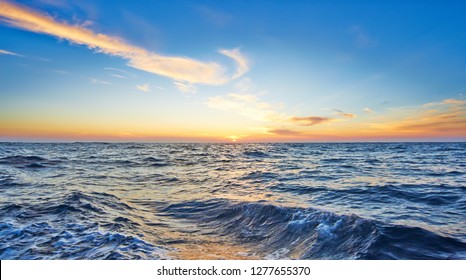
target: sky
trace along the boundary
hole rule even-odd
[[[59,0],[12,1],[0,0],[0,141],[23,141],[210,142],[453,141],[466,141],[466,1],[228,1],[81,1]]]

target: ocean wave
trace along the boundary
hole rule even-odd
[[[242,244],[247,243],[269,258],[324,259],[453,259],[466,257],[466,244],[453,238],[443,236],[418,227],[412,227],[388,224],[382,222],[362,218],[355,215],[340,215],[311,208],[304,208],[282,207],[268,204],[256,203],[239,203],[235,204],[222,200],[190,201],[178,204],[173,204],[159,210],[164,214],[180,219],[187,219],[194,220],[210,229],[215,228],[214,233],[225,236],[233,236],[238,243]]]
[[[8,156],[0,159],[0,163],[7,164],[30,164],[38,162],[45,162],[48,160],[44,158],[37,156]]]
[[[1,158],[0,159],[0,164],[9,165],[17,167],[28,168],[34,169],[55,166],[62,162],[61,160],[53,160],[47,159],[43,157],[37,156],[26,156],[16,155],[14,156],[9,156]]]
[[[314,195],[319,192],[324,200],[329,201],[337,199],[356,199],[361,202],[366,201],[398,201],[403,200],[409,202],[425,204],[435,206],[448,205],[457,203],[463,200],[466,193],[466,188],[462,187],[447,187],[440,185],[435,186],[417,185],[391,185],[369,186],[359,187],[355,186],[339,189],[332,189],[325,187],[320,187],[281,183],[271,186],[271,189],[284,192],[290,192],[302,195],[307,194]]]
[[[136,237],[109,231],[106,232],[96,231],[96,225],[67,224],[61,225],[59,229],[46,222],[34,223],[19,227],[9,223],[0,223],[0,259],[4,260],[13,259],[157,259],[164,258],[165,251],[159,247],[146,242]]]
[[[260,151],[247,151],[243,152],[243,155],[247,157],[256,158],[266,158],[270,156],[270,155],[264,152]]]

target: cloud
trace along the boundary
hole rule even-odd
[[[410,108],[394,108],[392,114],[399,116],[404,116],[404,118],[388,122],[370,124],[373,129],[383,131],[404,135],[435,135],[462,136],[466,135],[466,104],[465,100],[457,99],[447,99],[442,101],[427,103],[418,107]]]
[[[334,120],[334,118],[324,117],[317,116],[313,116],[301,117],[294,116],[290,118],[289,121],[296,123],[303,126],[311,126],[322,123],[327,122]]]
[[[90,78],[90,81],[94,84],[100,84],[111,85],[113,84],[107,81],[101,80],[94,78]]]
[[[252,119],[260,121],[270,121],[279,120],[283,118],[282,114],[278,113],[274,105],[261,101],[256,95],[252,94],[245,94],[231,93],[224,96],[218,96],[210,97],[206,103],[209,107],[217,109],[228,112],[236,113],[241,115],[246,116]]]
[[[197,89],[196,87],[191,84],[182,82],[180,81],[173,81],[174,85],[182,92],[187,94],[191,94],[196,93]]]
[[[215,62],[204,62],[185,57],[167,56],[151,52],[143,48],[132,45],[117,37],[95,32],[80,25],[71,25],[65,22],[61,22],[52,17],[21,6],[4,1],[0,2],[0,17],[2,21],[12,26],[33,32],[50,35],[62,39],[67,40],[72,43],[85,46],[98,52],[123,58],[128,60],[128,65],[134,68],[170,78],[179,81],[190,83],[194,83],[214,85],[224,84],[239,77],[249,70],[248,62],[240,52],[239,49],[225,50],[221,50],[218,52],[231,58],[236,62],[237,68],[233,76],[228,76],[224,67]]]
[[[232,77],[231,79],[236,79],[242,76],[249,71],[250,68],[248,59],[241,53],[239,48],[234,48],[236,49],[226,50],[228,49],[219,50],[219,53],[229,57],[234,60],[237,66],[236,72],[235,73]]]
[[[403,131],[407,131],[426,132],[424,131],[433,132],[466,132],[466,119],[458,116],[452,117],[447,117],[450,119],[446,119],[442,116],[438,116],[437,118],[432,118],[429,120],[422,120],[419,122],[413,123],[402,124],[396,128]]]
[[[458,99],[450,98],[451,99],[447,99],[437,102],[433,102],[427,103],[422,105],[423,108],[449,108],[452,110],[464,108],[466,104],[466,100],[462,99]]]
[[[292,116],[282,112],[283,106],[276,104],[272,104],[265,102],[260,99],[259,94],[251,93],[250,91],[255,88],[254,83],[248,78],[246,77],[239,80],[234,86],[239,90],[239,93],[231,93],[226,95],[210,97],[206,103],[209,107],[227,112],[235,113],[257,121],[264,121],[285,124],[293,123],[300,126],[310,126],[333,120],[335,118],[315,116],[308,116],[304,117]]]
[[[462,106],[466,105],[466,100],[458,99],[447,99],[440,102],[443,104],[457,105]]]
[[[357,117],[357,115],[352,113],[347,113],[340,110],[334,110],[337,112],[334,114],[347,118],[353,118]]]
[[[126,79],[126,77],[118,74],[108,74],[114,77],[122,79]]]
[[[363,110],[364,112],[369,113],[369,114],[375,112],[373,110],[367,107],[366,106]]]
[[[272,134],[284,136],[293,136],[302,135],[303,133],[301,132],[288,129],[271,129],[267,131],[267,132]]]
[[[7,55],[18,56],[23,57],[23,55],[8,51],[0,49],[0,55]]]
[[[146,92],[150,91],[150,85],[146,83],[147,84],[140,85],[136,85],[136,88],[141,91]]]
[[[121,69],[109,67],[106,67],[103,69],[114,72],[120,72],[118,73],[123,74],[129,76],[133,77],[137,77],[137,75],[135,75],[135,74]],[[120,75],[122,76],[124,75]]]

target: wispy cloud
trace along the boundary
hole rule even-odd
[[[333,114],[337,115],[347,118],[353,118],[357,117],[357,115],[353,113],[350,113],[344,112],[340,110],[334,110],[337,111]]]
[[[108,74],[111,76],[122,79],[126,79],[126,77],[118,74]]]
[[[446,99],[440,102],[434,102],[425,104],[421,107],[426,110],[420,110],[417,116],[406,119],[396,125],[399,130],[433,132],[462,132],[466,133],[466,100],[460,99]]]
[[[8,51],[1,49],[0,50],[0,55],[7,55],[18,56],[23,57],[23,55],[9,51]]]
[[[447,99],[440,102],[443,104],[452,105],[465,106],[466,104],[466,100],[462,99]]]
[[[124,75],[133,77],[134,78],[138,76],[136,75],[135,74],[121,69],[109,67],[105,67],[104,69],[112,72],[117,72],[122,76]]]
[[[158,54],[137,46],[132,45],[117,37],[95,32],[81,25],[72,25],[65,22],[59,21],[52,17],[19,5],[13,4],[3,0],[0,4],[0,17],[2,21],[12,26],[33,32],[51,35],[71,42],[75,44],[84,45],[98,52],[120,57],[128,60],[128,65],[135,68],[155,74],[190,83],[195,83],[215,85],[223,84],[244,74],[249,68],[247,61],[238,49],[228,50],[220,50],[219,53],[227,56],[233,59],[237,63],[237,68],[233,76],[226,75],[226,70],[223,66],[215,62],[204,62],[185,57],[167,56]]]
[[[241,53],[239,48],[234,48],[236,49],[226,50],[228,49],[219,50],[219,54],[220,53],[234,60],[237,66],[237,67],[236,71],[232,77],[232,79],[236,79],[242,76],[250,70],[249,62],[247,58]]]
[[[369,124],[370,127],[375,131],[389,132],[393,134],[406,135],[443,135],[447,134],[451,136],[453,135],[462,136],[466,135],[466,100],[458,99],[447,99],[442,101],[427,103],[421,106],[412,108],[392,108],[392,115],[405,116],[401,119]]]
[[[216,96],[209,98],[206,104],[210,107],[213,108],[246,116],[254,120],[263,121],[268,121],[275,120],[283,118],[271,104],[261,101],[256,95],[252,94],[247,94],[232,93],[222,96]]]
[[[149,92],[150,90],[150,85],[146,83],[147,84],[140,85],[136,85],[136,89],[137,89],[144,92]]]
[[[111,85],[113,84],[107,81],[94,78],[90,78],[91,83],[96,84],[100,84]]]
[[[292,130],[288,129],[279,128],[275,129],[271,129],[266,132],[276,135],[285,136],[294,136],[303,135],[303,133],[299,131]]]
[[[191,84],[179,81],[173,81],[174,85],[182,92],[187,94],[191,94],[196,93],[197,89],[196,87]]]
[[[365,112],[370,114],[374,112],[373,110],[367,107],[366,107],[362,110]]]
[[[315,125],[336,120],[336,118],[319,116],[296,116],[290,115],[284,112],[283,105],[277,104],[273,104],[263,101],[260,96],[265,92],[256,92],[254,83],[248,78],[241,78],[235,85],[239,92],[231,93],[226,95],[210,97],[206,103],[209,107],[224,111],[241,115],[257,121],[267,122],[281,127],[277,128],[267,128],[264,132],[283,135],[287,132],[290,136],[293,131],[294,134],[301,133],[300,129],[295,129],[297,125],[301,127]],[[296,130],[293,130],[283,126],[291,126]]]
[[[334,118],[327,117],[313,116],[300,117],[294,116],[290,118],[289,117],[289,121],[304,126],[311,126],[326,122],[332,121],[335,119]]]

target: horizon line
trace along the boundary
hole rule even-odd
[[[367,143],[371,144],[384,143],[390,144],[388,143],[466,143],[466,140],[439,141],[437,140],[415,141],[349,141],[297,141],[293,142],[281,141],[273,142],[269,141],[259,142],[261,141],[241,142],[233,142],[231,141],[215,142],[153,142],[121,141],[59,141],[55,142],[51,141],[4,141],[0,140],[0,144],[77,144],[122,144],[350,144]]]

